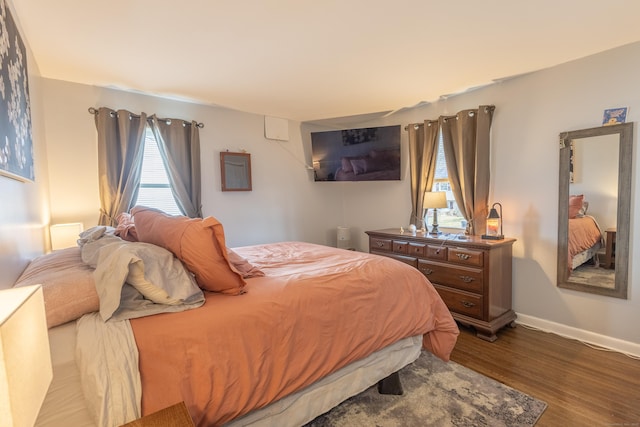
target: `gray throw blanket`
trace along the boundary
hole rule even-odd
[[[205,299],[202,291],[197,285],[193,276],[173,254],[165,249],[151,244],[139,242],[127,242],[114,235],[113,227],[100,226],[91,228],[80,234],[79,242],[83,262],[95,268],[94,275],[96,287],[100,302],[100,315],[104,321],[130,319],[165,312],[176,312],[199,307],[204,304]]]

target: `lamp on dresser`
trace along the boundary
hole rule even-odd
[[[42,287],[37,285],[0,290],[0,427],[30,427],[34,425],[52,378],[52,370]]]
[[[424,196],[423,208],[425,209],[425,218],[429,208],[430,209],[433,209],[433,222],[431,231],[429,233],[430,235],[435,236],[440,235],[442,232],[438,229],[437,216],[437,209],[447,207],[446,192],[426,192]],[[425,222],[426,224],[426,217]]]
[[[486,223],[486,234],[480,236],[484,239],[495,240],[501,240],[505,238],[502,232],[502,205],[499,203],[494,203],[487,218]],[[496,206],[498,206],[500,212],[496,211]]]

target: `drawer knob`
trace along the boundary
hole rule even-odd
[[[433,270],[429,268],[422,268],[421,270],[425,275],[429,275],[433,273]]]
[[[460,276],[460,278],[463,282],[468,283],[472,282],[474,279],[473,277],[467,276]]]
[[[470,258],[470,255],[462,253],[456,253],[457,257],[462,260],[466,260]]]
[[[377,241],[376,243],[378,247],[383,247],[384,245],[384,243],[380,241]]]
[[[464,300],[462,300],[461,303],[464,307],[469,308],[474,307],[475,305],[474,303]]]

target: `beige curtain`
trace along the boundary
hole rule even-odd
[[[150,117],[149,122],[157,142],[161,156],[166,167],[173,195],[178,206],[187,217],[202,217],[201,204],[201,172],[199,130],[198,123],[193,121],[191,123],[180,120],[170,119],[158,119],[155,115]]]
[[[468,221],[468,233],[474,235],[482,234],[485,228],[488,211],[488,203],[490,176],[490,129],[495,106],[481,106],[477,109],[466,110],[460,111],[456,116],[440,117],[440,123],[443,135],[443,143],[449,178],[455,199],[464,216]]]
[[[103,107],[95,113],[95,120],[98,136],[98,166],[100,201],[101,205],[99,219],[99,225],[117,226],[116,218],[120,213],[128,211],[137,197],[141,174],[141,167],[144,149],[145,128],[147,117],[143,112],[139,117],[125,110],[116,111]]]
[[[415,224],[418,229],[427,226],[424,223],[424,195],[426,191],[431,191],[433,184],[435,174],[437,154],[438,121],[425,120],[423,124],[408,124],[409,149],[411,184],[411,189],[412,209],[410,217],[410,224]]]

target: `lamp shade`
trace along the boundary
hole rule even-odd
[[[56,224],[50,226],[50,230],[52,250],[62,249],[77,246],[77,242],[79,235],[83,230],[83,223],[66,223],[64,224]]]
[[[0,291],[0,427],[32,427],[35,422],[52,378],[52,369],[42,289],[40,285],[35,285],[8,289]]]
[[[446,192],[425,192],[423,206],[425,209],[436,208],[434,209],[442,208],[447,208]]]

